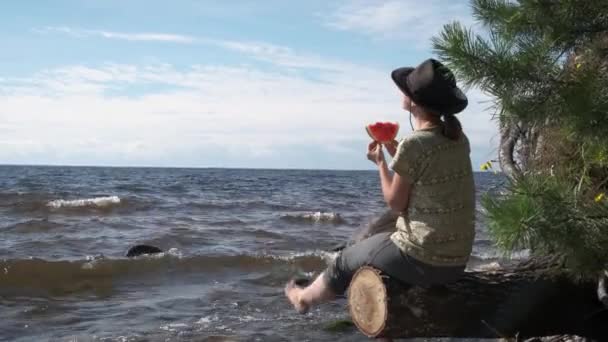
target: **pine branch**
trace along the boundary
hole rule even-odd
[[[518,12],[517,6],[512,2],[505,0],[472,0],[471,4],[474,18],[484,24],[488,29],[497,29],[501,27],[506,27],[507,25]]]

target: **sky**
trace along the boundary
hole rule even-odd
[[[379,120],[400,122],[400,138],[410,133],[409,114],[400,108],[401,95],[389,76],[394,68],[416,65],[433,55],[430,39],[445,24],[455,20],[469,26],[474,24],[468,1],[454,0],[287,1],[209,0],[24,0],[3,2],[0,15],[0,164],[92,165],[115,166],[290,168],[315,169],[371,169],[375,166],[365,158],[369,139],[363,127]],[[496,122],[492,120],[492,99],[477,89],[466,89],[470,106],[458,115],[471,142],[473,166],[477,170],[480,164],[496,157],[498,140]]]

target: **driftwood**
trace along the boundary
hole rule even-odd
[[[362,333],[370,337],[400,338],[441,337],[502,338],[510,337],[527,338],[538,336],[575,335],[597,341],[608,341],[608,309],[597,299],[597,281],[576,281],[566,275],[562,266],[554,258],[528,261],[508,269],[480,272],[469,272],[460,280],[449,285],[426,288],[405,285],[370,267],[362,267],[353,278],[348,293],[348,304],[353,321]]]
[[[430,288],[413,287],[399,282],[370,267],[363,267],[353,278],[348,293],[349,309],[354,322],[362,333],[370,337],[405,338],[428,337],[457,337],[490,338],[509,337],[528,338],[532,341],[579,341],[585,339],[608,342],[608,272],[604,271],[598,281],[588,280],[574,281],[566,272],[565,266],[556,257],[529,260],[514,266],[491,271],[469,272],[460,280],[452,284]],[[375,234],[395,229],[396,214],[387,210],[377,219],[367,225],[360,227],[347,243],[337,246],[334,250],[339,250]]]

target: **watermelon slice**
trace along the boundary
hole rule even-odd
[[[386,122],[375,122],[377,123],[367,125],[366,130],[370,137],[375,141],[379,143],[389,143],[395,140],[397,134],[399,129],[399,124],[395,122],[396,123]]]

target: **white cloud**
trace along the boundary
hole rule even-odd
[[[430,37],[439,32],[443,25],[455,20],[470,24],[471,19],[469,13],[468,4],[449,0],[428,0],[424,1],[412,0],[352,0],[336,8],[330,15],[324,16],[327,26],[337,30],[358,32],[377,38],[402,40],[405,44],[409,43],[418,46],[428,46]]]
[[[273,63],[281,66],[297,68],[332,69],[342,69],[343,65],[339,63],[329,61],[319,56],[297,54],[290,48],[262,42],[252,42],[209,40],[208,42],[227,49],[247,54],[260,60]]]
[[[79,38],[94,37],[99,37],[108,39],[132,41],[165,42],[184,44],[190,44],[195,42],[195,38],[191,36],[163,33],[143,32],[145,33],[129,33],[100,30],[86,30],[62,26],[60,27],[46,27],[41,29],[37,28],[32,30],[35,32],[41,34],[60,33]]]
[[[191,43],[195,40],[193,38],[186,36],[176,35],[172,34],[154,33],[143,33],[127,34],[115,32],[105,31],[95,31],[92,33],[98,34],[105,38],[112,39],[119,39],[133,41],[158,41],[162,42],[185,43]]]
[[[278,73],[267,73],[250,69],[207,66],[194,66],[183,71],[167,65],[152,65],[144,67],[125,65],[108,65],[98,68],[75,66],[46,71],[26,79],[18,79],[0,84],[0,121],[13,129],[4,133],[0,146],[0,159],[7,161],[24,159],[28,152],[37,157],[44,155],[59,162],[73,162],[86,154],[104,162],[120,160],[137,164],[152,162],[158,163],[184,151],[198,151],[202,159],[190,161],[200,165],[215,165],[204,157],[206,153],[223,150],[227,158],[247,160],[276,154],[277,147],[305,143],[313,147],[344,143],[361,136],[364,123],[373,119],[370,114],[388,102],[372,101],[364,104],[356,103],[355,98],[370,98],[360,90],[334,87]],[[151,92],[129,96],[129,86],[162,85],[170,88],[161,92]],[[116,88],[121,89],[120,96],[108,95]]]
[[[371,1],[369,2],[351,2],[339,8],[331,17],[332,21],[328,23],[329,26],[341,30],[357,30],[372,33],[381,33],[394,31],[398,29],[405,23],[414,19],[420,19],[415,11],[406,11],[407,3],[400,1]]]
[[[258,60],[272,63],[280,66],[294,68],[309,68],[327,70],[342,70],[345,68],[353,68],[352,64],[341,61],[331,61],[318,55],[297,53],[291,48],[263,42],[223,40],[191,36],[162,33],[133,33],[117,32],[97,30],[89,30],[63,26],[59,27],[46,27],[42,29],[33,29],[34,32],[41,34],[63,34],[78,38],[85,38],[90,37],[134,41],[151,41],[211,45],[225,49],[245,54]]]
[[[404,135],[409,131],[408,116],[399,107],[400,95],[385,71],[310,54],[303,54],[289,48],[259,42],[211,41],[207,42],[275,64],[274,72],[261,68],[212,65],[195,65],[181,69],[169,64],[128,65],[124,64],[106,64],[99,66],[74,65],[40,71],[28,77],[0,79],[0,132],[0,161],[17,163],[91,164],[188,166],[223,166],[359,168],[369,166],[364,156],[367,139],[363,126],[377,120],[401,121]],[[460,118],[472,141],[477,159],[485,159],[491,148],[489,143],[496,130],[487,113],[482,112],[486,106],[477,104],[484,95],[473,91],[470,95],[472,104]],[[314,80],[293,72],[293,68],[315,70]],[[332,165],[316,165],[314,160],[329,160]]]

